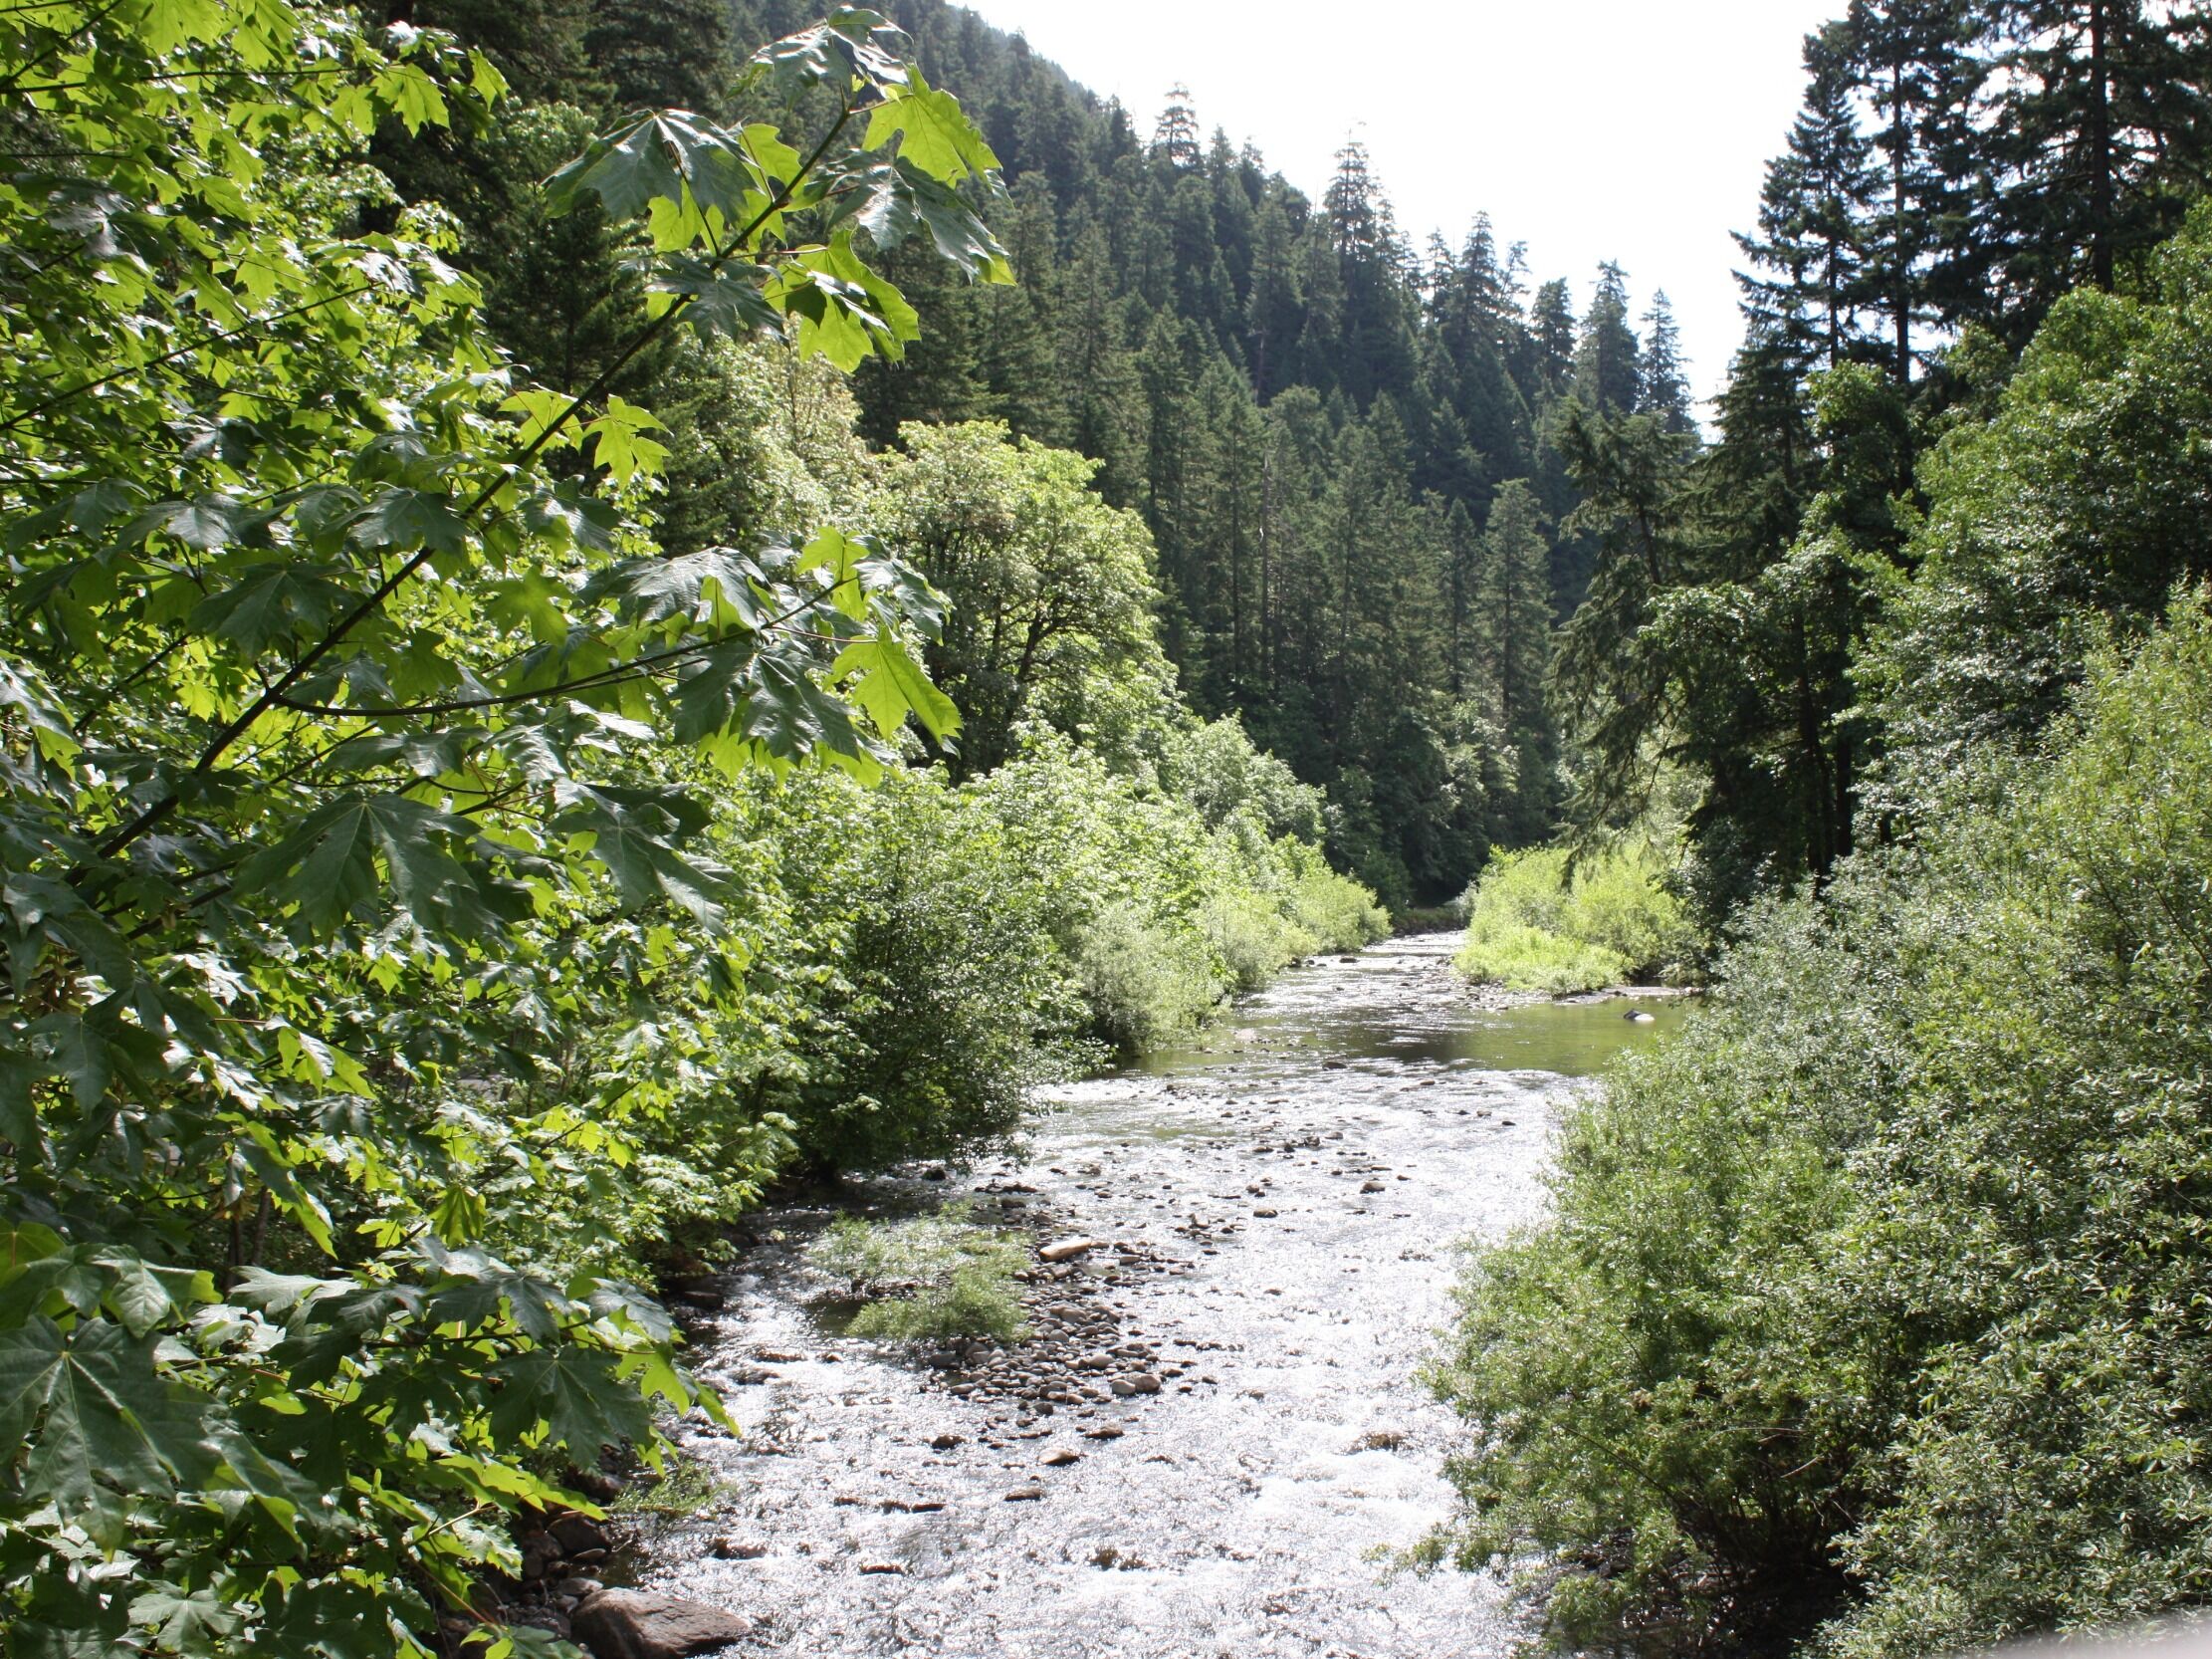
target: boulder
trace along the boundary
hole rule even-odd
[[[1055,1264],[1073,1260],[1103,1247],[1100,1241],[1083,1238],[1073,1238],[1048,1244],[1039,1250],[1039,1258],[1045,1262]]]
[[[573,1638],[597,1659],[680,1659],[713,1652],[750,1637],[755,1627],[752,1621],[712,1605],[652,1591],[629,1589],[602,1589],[580,1601],[570,1617]]]

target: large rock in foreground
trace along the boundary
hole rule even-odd
[[[712,1652],[750,1636],[754,1627],[750,1620],[711,1605],[653,1591],[617,1588],[599,1590],[582,1599],[571,1614],[572,1637],[598,1659],[679,1659]]]

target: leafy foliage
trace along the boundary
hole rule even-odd
[[[844,1282],[852,1293],[868,1299],[850,1325],[855,1334],[904,1340],[956,1336],[986,1336],[1011,1340],[1027,1334],[1011,1279],[1027,1262],[1027,1253],[1016,1238],[976,1224],[966,1206],[955,1205],[933,1213],[897,1221],[876,1222],[853,1216],[839,1217],[808,1249],[811,1265]]]
[[[1579,856],[1564,845],[1505,854],[1494,860],[1465,896],[1466,936],[1454,964],[1465,977],[1515,990],[1566,993],[1678,974],[1694,952],[1696,940],[1678,899],[1666,886],[1676,875],[1658,845],[1640,838]]]
[[[1923,851],[1860,859],[1824,902],[1769,908],[1729,964],[1716,1005],[1667,1050],[1627,1065],[1569,1126],[1556,1185],[1557,1224],[1477,1258],[1461,1292],[1464,1323],[1435,1381],[1478,1427],[1455,1474],[1473,1507],[1457,1547],[1473,1560],[1534,1546],[1567,1575],[1550,1606],[1563,1640],[1668,1650],[1730,1635],[1791,1633],[1840,1608],[1829,1646],[1865,1656],[1974,1646],[2027,1630],[2115,1622],[2199,1598],[2205,1542],[2196,1299],[2202,1295],[2200,1110],[2206,827],[2212,820],[2212,625],[2193,599],[2130,665],[2106,654],[2040,768],[2001,764],[1997,805],[1960,810]]]
[[[11,1642],[169,1652],[423,1652],[438,1604],[465,1606],[475,1567],[511,1558],[488,1517],[567,1499],[543,1475],[626,1442],[654,1455],[653,1410],[719,1409],[678,1366],[673,1330],[586,1218],[715,1076],[747,953],[731,933],[732,873],[707,850],[707,779],[818,760],[873,778],[907,717],[948,738],[958,717],[913,665],[938,600],[909,567],[839,532],[664,557],[638,517],[666,453],[662,421],[612,388],[612,368],[681,326],[708,338],[778,330],[845,362],[912,337],[913,312],[863,260],[919,201],[975,276],[1003,277],[994,243],[952,188],[988,156],[947,96],[923,88],[870,14],[848,11],[767,55],[762,73],[819,92],[832,114],[803,156],[768,126],[648,114],[594,142],[550,184],[551,205],[645,219],[650,314],[595,379],[561,392],[529,383],[484,336],[443,214],[396,206],[366,156],[376,132],[484,122],[502,85],[489,61],[408,25],[369,31],[342,9],[192,3],[36,6],[0,18],[10,91],[0,283],[0,539],[10,576],[0,614],[0,859],[10,975],[0,1010],[0,1131],[9,1145],[0,1362],[11,1445],[0,1504]],[[742,1115],[707,1159],[736,1203],[788,1146],[774,1121]],[[917,117],[865,141],[881,110],[914,101]]]

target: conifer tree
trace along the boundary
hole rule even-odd
[[[1911,382],[1917,362],[1914,332],[1922,323],[1953,321],[1981,300],[1971,222],[1977,170],[1973,112],[1984,69],[1968,50],[1976,34],[1970,0],[1854,0],[1847,23],[1855,82],[1877,115],[1871,142],[1880,154],[1880,198],[1865,226],[1861,292],[1886,319],[1891,372],[1900,383]]]
[[[2205,120],[2207,31],[2201,10],[2126,0],[1998,0],[1990,6],[1997,59],[1995,107],[1989,123],[2001,169],[1993,227],[2009,296],[2024,318],[2037,316],[2078,280],[2109,291],[2122,264],[2173,230],[2187,191],[2201,187],[2211,138]]]
[[[1256,211],[1252,270],[1244,308],[1253,385],[1262,401],[1271,397],[1288,379],[1303,327],[1303,304],[1296,236],[1279,191],[1268,191]]]
[[[613,105],[619,110],[678,108],[708,115],[720,115],[729,99],[737,65],[731,33],[731,15],[725,0],[593,0],[593,19],[583,42],[592,62],[607,84]]]
[[[1736,242],[1761,275],[1737,273],[1751,330],[1787,351],[1803,371],[1816,364],[1833,367],[1858,344],[1858,306],[1865,289],[1865,241],[1880,182],[1855,105],[1851,34],[1843,25],[1832,25],[1807,37],[1803,48],[1808,90],[1784,154],[1768,164],[1755,235],[1737,234]]]
[[[1256,573],[1265,441],[1264,423],[1246,377],[1225,359],[1216,355],[1202,373],[1197,396],[1211,437],[1203,534],[1207,576],[1202,619],[1207,637],[1206,668],[1201,684],[1192,688],[1202,710],[1214,712],[1236,706],[1255,667]]]
[[[1531,393],[1532,401],[1547,402],[1566,393],[1574,367],[1577,330],[1568,283],[1561,278],[1546,282],[1537,292],[1531,310],[1531,326],[1534,344],[1534,386]]]
[[[1154,154],[1173,169],[1197,168],[1202,158],[1201,129],[1188,88],[1179,84],[1170,90],[1167,102],[1156,124],[1152,148]]]
[[[1446,689],[1454,699],[1468,697],[1490,683],[1491,667],[1483,647],[1486,617],[1482,608],[1487,550],[1463,499],[1452,499],[1443,521],[1442,538],[1446,579]]]
[[[1478,646],[1486,686],[1502,729],[1509,734],[1534,733],[1547,721],[1544,683],[1551,659],[1551,616],[1548,543],[1544,534],[1541,509],[1529,480],[1514,479],[1501,486],[1491,507],[1480,548],[1476,611],[1479,622]]]
[[[1643,320],[1646,329],[1638,366],[1638,411],[1656,415],[1664,430],[1679,435],[1695,430],[1689,389],[1680,351],[1679,332],[1665,291],[1659,290]]]
[[[1575,395],[1589,408],[1602,414],[1632,412],[1639,404],[1639,343],[1630,325],[1626,274],[1618,263],[1610,261],[1601,266],[1593,301],[1576,348],[1572,387]]]
[[[1106,235],[1094,225],[1080,234],[1064,281],[1060,320],[1060,359],[1065,384],[1067,429],[1077,450],[1102,463],[1096,485],[1111,503],[1127,506],[1141,499],[1144,478],[1143,435],[1144,407],[1121,303],[1117,298]]]

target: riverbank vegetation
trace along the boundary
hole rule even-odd
[[[874,1221],[848,1215],[837,1218],[808,1249],[808,1262],[862,1302],[849,1327],[854,1334],[904,1340],[936,1337],[981,1336],[1013,1341],[1026,1333],[1013,1278],[1030,1260],[1020,1239],[977,1224],[966,1206],[949,1205],[937,1211],[900,1220]]]
[[[1469,1425],[1452,1470],[1464,1511],[1435,1553],[1516,1574],[1538,1596],[1549,1640],[1571,1651],[1785,1651],[1852,1659],[1969,1650],[2035,1631],[2094,1629],[2204,1603],[2207,1550],[2201,1193],[2212,1170],[2202,1013],[2212,995],[2212,625],[2207,618],[2212,222],[2197,205],[2210,152],[2202,20],[2148,6],[1863,6],[1807,42],[1808,99],[1747,247],[1750,335],[1721,402],[1718,440],[1695,448],[1640,422],[1581,418],[1566,439],[1603,547],[1587,601],[1565,627],[1555,683],[1582,768],[1576,814],[1592,827],[1640,814],[1659,755],[1695,781],[1683,893],[1724,950],[1710,1004],[1666,1050],[1627,1062],[1566,1123],[1547,1222],[1470,1258],[1450,1346],[1430,1377]],[[1972,231],[1943,204],[1975,198]]]
[[[1678,898],[1667,888],[1675,867],[1649,838],[1640,837],[1582,853],[1563,845],[1506,853],[1496,857],[1466,895],[1465,938],[1453,964],[1468,979],[1516,991],[1566,994],[1637,982],[1661,983],[1682,976],[1698,941]]]
[[[727,1223],[781,1174],[970,1155],[1018,1131],[1030,1083],[1189,1035],[1222,997],[1310,951],[1374,937],[1382,913],[1322,856],[1321,794],[1186,699],[1159,642],[1154,549],[1142,519],[1087,490],[1094,463],[979,423],[911,432],[890,456],[866,444],[846,374],[921,338],[890,265],[945,260],[967,281],[1003,286],[987,141],[873,15],[850,12],[769,47],[698,112],[616,117],[597,75],[652,74],[653,31],[589,28],[581,7],[468,12],[473,40],[331,6],[163,4],[19,7],[0,19],[7,86],[0,286],[0,869],[9,978],[0,1014],[0,1131],[7,1153],[1,1289],[0,1618],[10,1653],[507,1652],[535,1638],[485,1616],[487,1586],[519,1565],[501,1513],[589,1505],[574,1487],[614,1447],[655,1461],[673,1414],[720,1411],[646,1288],[656,1270],[697,1271]],[[989,1302],[981,1266],[948,1294]]]

